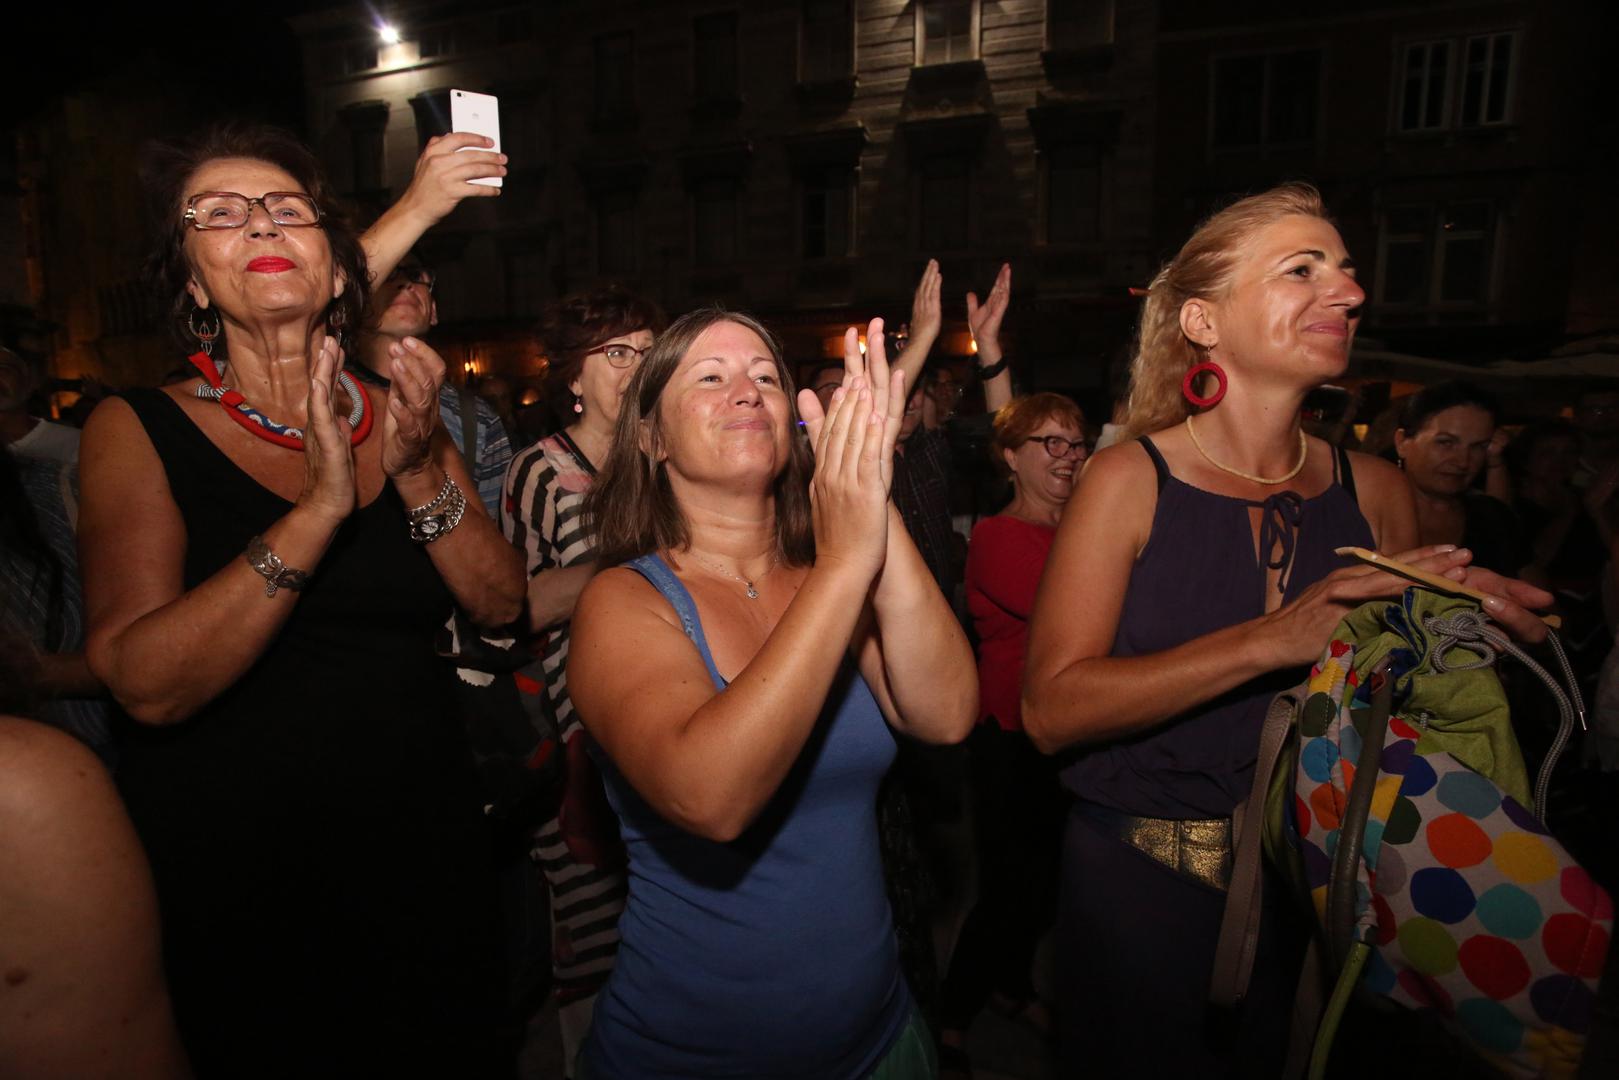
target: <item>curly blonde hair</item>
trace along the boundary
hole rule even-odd
[[[1180,326],[1180,312],[1186,301],[1195,297],[1218,299],[1226,293],[1246,243],[1260,230],[1287,216],[1304,215],[1328,220],[1319,191],[1310,184],[1295,181],[1240,200],[1204,220],[1173,259],[1155,275],[1141,315],[1122,436],[1129,439],[1183,422],[1193,409],[1180,390],[1188,370],[1204,358],[1201,348],[1185,336]]]

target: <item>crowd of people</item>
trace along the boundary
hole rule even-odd
[[[1065,1075],[1278,1075],[1286,1053],[1290,996],[1308,932],[1281,891],[1268,889],[1251,992],[1232,1012],[1205,1004],[1231,861],[1231,813],[1248,791],[1267,703],[1301,678],[1345,613],[1408,582],[1335,555],[1341,545],[1372,548],[1484,591],[1488,616],[1530,644],[1555,606],[1593,701],[1592,766],[1619,770],[1619,673],[1612,659],[1619,390],[1597,385],[1571,403],[1573,417],[1509,429],[1500,402],[1470,383],[1434,385],[1400,402],[1388,448],[1307,432],[1305,399],[1344,374],[1366,294],[1319,194],[1299,183],[1240,199],[1203,222],[1147,288],[1128,391],[1097,450],[1099,428],[1069,396],[1022,387],[1002,329],[1014,304],[1011,265],[964,305],[976,349],[965,371],[936,356],[946,287],[937,261],[924,267],[904,331],[849,327],[841,360],[796,370],[770,328],[746,313],[706,307],[669,320],[654,302],[614,284],[559,300],[541,323],[554,421],[536,441],[515,426],[509,384],[456,388],[432,344],[435,276],[414,245],[464,198],[493,196],[507,160],[472,134],[430,140],[402,200],[360,233],[305,147],[276,130],[230,125],[154,152],[145,174],[158,236],[150,267],[187,368],[165,386],[121,389],[76,427],[41,417],[41,358],[0,352],[0,637],[0,846],[10,870],[0,881],[0,1072],[13,1076],[510,1075],[537,991],[554,999],[568,1077],[970,1078],[967,1031],[990,1005],[1055,1042]],[[976,883],[952,947],[936,956],[939,817],[966,805]],[[992,512],[962,514],[965,458],[980,452],[995,477]],[[503,754],[522,782],[491,788],[487,758]],[[1036,962],[1052,933],[1054,981]]]

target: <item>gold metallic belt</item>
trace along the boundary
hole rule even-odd
[[[1076,804],[1076,812],[1105,833],[1131,846],[1163,865],[1221,891],[1228,888],[1232,865],[1231,822],[1229,818],[1182,820],[1135,816],[1096,803],[1081,802]]]

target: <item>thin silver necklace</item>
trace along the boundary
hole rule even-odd
[[[746,594],[749,599],[757,600],[759,596],[756,586],[756,581],[761,580],[773,570],[775,565],[775,559],[774,554],[767,569],[756,579],[750,580],[740,575],[728,571],[689,548],[687,552],[695,559],[712,570],[718,573],[744,584],[746,588]]]

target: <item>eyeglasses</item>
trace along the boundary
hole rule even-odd
[[[262,206],[274,224],[289,227],[317,226],[321,219],[321,211],[311,196],[296,192],[270,192],[252,199],[235,192],[204,192],[189,197],[183,219],[199,230],[241,228],[247,223],[254,205]]]
[[[637,363],[650,351],[650,347],[643,349],[624,343],[614,343],[592,350],[592,353],[598,353],[606,357],[612,367],[622,369],[630,367]]]
[[[388,282],[401,281],[410,284],[424,286],[430,294],[434,291],[436,279],[434,272],[424,267],[419,267],[398,268],[388,278]]]
[[[1031,437],[1024,442],[1038,442],[1042,443],[1048,455],[1054,458],[1062,458],[1074,453],[1081,458],[1086,457],[1088,452],[1086,444],[1083,440],[1070,440],[1061,436],[1051,435],[1042,437]]]

